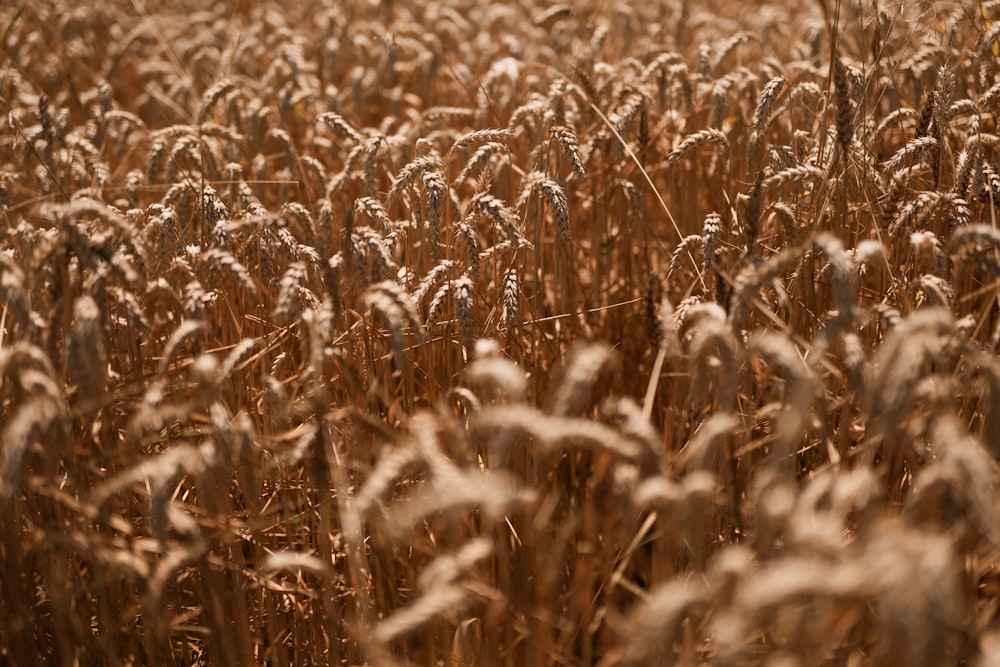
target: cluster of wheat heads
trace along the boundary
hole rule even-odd
[[[107,2],[8,2],[0,12],[0,662],[27,664],[730,665],[993,665],[1000,659],[1000,539],[996,459],[1000,442],[999,206],[1000,4],[974,3],[625,2],[356,2],[300,9],[267,3]]]

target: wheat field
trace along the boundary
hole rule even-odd
[[[0,6],[0,663],[15,665],[819,666],[1000,666],[1000,227],[1000,2],[576,1],[259,3],[29,0]]]

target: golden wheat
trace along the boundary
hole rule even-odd
[[[733,3],[354,2],[309,6],[100,0],[81,8],[54,1],[0,7],[0,553],[0,661],[5,664],[742,665],[986,665],[998,662],[1000,386],[1000,174],[1000,6],[997,2],[844,4],[771,0],[742,10]]]

